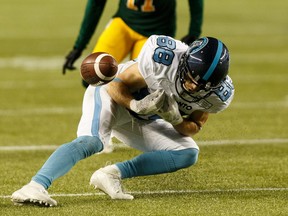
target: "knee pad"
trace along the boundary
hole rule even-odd
[[[170,151],[176,167],[176,169],[186,168],[193,165],[197,162],[198,157],[198,153],[199,153],[198,149],[190,148],[188,149],[181,150],[175,151]]]

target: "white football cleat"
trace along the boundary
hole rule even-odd
[[[113,199],[122,199],[131,200],[135,198],[132,195],[124,193],[122,190],[120,175],[120,171],[118,169],[115,165],[112,165],[105,167],[95,171],[91,177],[90,181],[90,185],[94,185],[96,189],[97,188],[98,188],[107,194]]]
[[[48,207],[57,206],[57,202],[48,195],[48,193],[43,186],[33,181],[31,181],[31,182],[24,186],[20,189],[14,192],[11,197],[11,201],[16,205],[21,205],[30,204],[40,206]]]

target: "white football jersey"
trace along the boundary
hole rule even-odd
[[[147,92],[143,91],[133,95],[138,99],[142,99],[149,91],[150,93],[158,89],[163,89],[169,95],[173,94],[178,104],[179,108],[184,117],[190,115],[193,111],[198,110],[211,113],[216,113],[223,110],[228,107],[232,100],[234,93],[234,89],[231,78],[228,75],[226,78],[217,89],[206,91],[202,90],[192,95],[194,96],[186,94],[182,87],[179,79],[177,70],[181,57],[188,50],[188,46],[180,41],[167,36],[160,36],[152,35],[147,41],[143,47],[137,59],[140,72],[143,76],[148,86]]]

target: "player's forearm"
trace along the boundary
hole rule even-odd
[[[201,130],[201,126],[192,121],[191,121],[184,119],[182,123],[173,126],[179,133],[185,135],[185,136],[189,136],[191,137],[196,134]]]
[[[199,132],[208,119],[209,113],[201,111],[197,110],[199,111],[194,111],[188,118],[183,120],[183,122],[173,127],[180,133],[187,136],[192,136]]]
[[[203,0],[189,0],[190,12],[190,21],[189,34],[192,35],[199,37],[202,31],[203,16],[204,10],[204,4]]]
[[[74,47],[79,49],[83,49],[86,47],[94,33],[98,23],[100,19],[106,3],[106,0],[88,0],[87,3],[83,19],[81,25],[80,29],[79,34],[75,43]]]
[[[130,103],[132,99],[134,99],[128,88],[123,82],[119,81],[117,81],[117,77],[116,79],[109,83],[108,88],[108,93],[111,97],[116,103],[129,109],[130,109]]]

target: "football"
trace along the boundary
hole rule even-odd
[[[94,86],[98,86],[106,84],[113,80],[117,73],[118,68],[118,64],[114,57],[107,53],[103,52],[96,52],[89,55],[83,60],[81,64],[80,73],[84,81],[85,81],[89,84]]]

